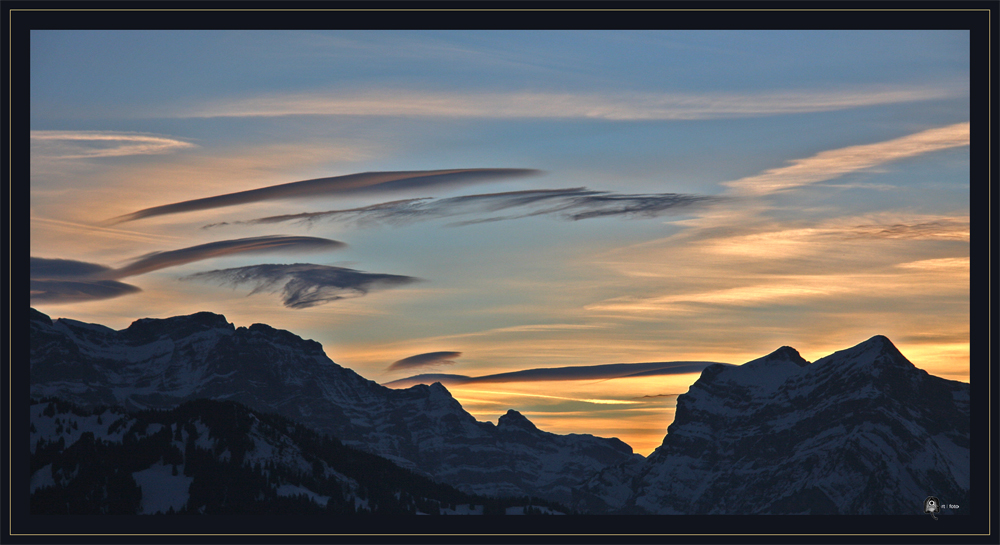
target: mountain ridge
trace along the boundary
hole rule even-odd
[[[386,459],[350,447],[281,416],[255,411],[235,402],[202,399],[186,402],[170,410],[128,411],[113,407],[98,407],[88,411],[58,398],[44,398],[31,400],[30,508],[33,514],[300,514],[328,515],[385,514],[397,515],[504,514],[564,513],[566,509],[537,498],[499,499],[470,495],[392,464]]]
[[[682,514],[922,514],[922,501],[931,494],[961,506],[969,494],[969,385],[929,375],[908,361],[887,337],[879,335],[810,363],[787,346],[738,367],[709,366],[685,394],[678,396],[675,416],[661,445],[648,458],[604,469],[582,487],[574,503],[576,509],[623,513]]]
[[[276,413],[331,434],[348,446],[357,447],[472,494],[543,497],[584,513],[642,514],[922,514],[922,499],[934,494],[944,502],[966,505],[969,495],[969,384],[934,377],[913,365],[888,338],[878,335],[810,363],[788,345],[741,365],[708,364],[686,393],[678,395],[675,416],[657,450],[644,459],[619,440],[583,435],[562,436],[542,431],[513,408],[493,423],[476,421],[440,382],[396,390],[375,383],[331,361],[316,342],[261,324],[238,328],[211,312],[170,320],[138,320],[123,331],[66,319],[54,320],[31,309],[31,392],[34,397],[58,394],[85,406],[123,404],[134,410],[162,408],[200,397],[228,400]]]
[[[130,410],[169,408],[197,398],[232,400],[257,410],[279,414],[335,436],[345,444],[385,457],[400,466],[453,485],[468,493],[504,496],[536,496],[565,503],[571,497],[572,489],[596,470],[638,456],[621,440],[587,435],[559,435],[523,426],[515,427],[520,433],[508,433],[489,422],[478,422],[441,384],[421,385],[399,390],[384,387],[330,361],[319,343],[260,323],[238,328],[217,314],[205,312],[164,319],[140,319],[121,331],[66,319],[53,320],[32,308],[31,319],[31,395],[58,397],[85,407],[121,405]]]

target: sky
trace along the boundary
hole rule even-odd
[[[950,380],[969,381],[969,33],[953,31],[47,31],[31,31],[31,305],[44,313],[123,329],[136,319],[213,311],[240,327],[262,322],[320,342],[332,360],[382,384],[429,372],[476,377],[530,369],[658,362],[743,363],[790,345],[809,361],[885,334],[917,367]],[[659,445],[673,416],[674,402],[700,374],[688,364],[641,376],[549,376],[543,380],[466,381],[448,388],[477,419],[493,421],[513,407],[546,431],[620,437],[644,456]]]

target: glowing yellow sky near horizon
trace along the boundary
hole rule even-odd
[[[575,380],[466,384],[447,387],[453,395],[477,420],[494,422],[509,409],[514,409],[523,414],[541,430],[562,434],[576,433],[618,438],[631,446],[633,451],[646,456],[660,444],[673,417],[676,395],[685,392],[699,377],[700,373],[681,374],[599,380]]]
[[[446,386],[452,395],[478,420],[495,422],[509,409],[518,410],[543,431],[562,434],[589,434],[605,437],[617,437],[632,447],[634,452],[647,456],[660,445],[674,416],[677,395],[685,393],[699,377],[700,373],[593,380],[577,380],[468,383]],[[969,343],[938,344],[897,346],[914,365],[944,379],[968,382]],[[848,346],[842,346],[819,352],[802,353],[810,362]],[[739,363],[765,355],[760,354]],[[929,359],[933,365],[923,364]]]

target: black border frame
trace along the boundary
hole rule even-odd
[[[316,542],[575,542],[805,542],[997,543],[997,400],[997,350],[993,342],[996,275],[993,268],[996,227],[991,215],[996,197],[996,53],[997,2],[733,2],[665,3],[657,2],[587,3],[450,3],[209,2],[11,2],[2,7],[8,55],[4,55],[8,115],[6,183],[7,273],[11,282],[4,295],[7,308],[5,389],[8,433],[3,434],[9,471],[3,472],[7,518],[3,535],[5,542]],[[13,491],[27,488],[27,463],[26,442],[13,439],[27,436],[27,390],[14,387],[27,382],[27,324],[20,310],[29,306],[27,285],[30,232],[26,227],[29,196],[29,110],[30,30],[46,28],[155,29],[181,28],[244,29],[327,27],[365,29],[412,28],[586,28],[828,29],[853,28],[966,29],[970,31],[971,64],[971,197],[972,235],[970,382],[972,389],[972,503],[969,514],[940,518],[900,516],[682,516],[598,516],[544,517],[544,525],[534,517],[449,517],[443,530],[440,517],[323,519],[304,517],[126,517],[32,516]]]

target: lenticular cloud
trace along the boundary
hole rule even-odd
[[[455,364],[454,360],[462,355],[462,352],[450,351],[441,351],[415,355],[397,361],[391,364],[388,369],[391,370],[405,369],[445,364]]]
[[[220,256],[248,253],[334,249],[347,246],[341,242],[324,238],[301,236],[263,236],[219,241],[173,250],[148,254],[123,267],[117,269],[98,264],[73,260],[30,257],[31,300],[39,302],[66,303],[106,299],[142,291],[138,287],[123,283],[119,279],[142,274],[157,270]]]
[[[176,250],[152,253],[142,257],[119,269],[111,270],[104,274],[111,278],[121,278],[145,273],[160,269],[221,256],[246,253],[258,253],[280,251],[302,251],[343,248],[347,245],[342,242],[318,237],[274,235],[218,241]]]
[[[532,175],[541,172],[531,169],[497,168],[481,168],[423,171],[369,172],[300,181],[147,208],[108,220],[111,225],[156,216],[225,207],[270,200],[311,197],[322,195],[360,193],[377,193],[426,188],[460,186],[502,178]]]
[[[363,296],[373,289],[406,284],[418,281],[414,277],[366,272],[340,267],[301,263],[288,265],[278,264],[267,264],[216,270],[194,274],[184,278],[194,280],[206,280],[232,286],[249,285],[253,287],[250,295],[262,292],[281,293],[283,303],[287,308],[299,309],[311,307],[342,299]]]
[[[236,223],[265,224],[294,221],[310,223],[321,220],[353,222],[363,226],[379,223],[401,225],[425,220],[461,216],[481,216],[457,223],[464,225],[546,215],[572,221],[604,217],[653,218],[674,212],[681,208],[720,201],[722,197],[669,193],[639,194],[625,194],[579,188],[541,189],[495,193],[466,195],[441,199],[419,198],[390,201],[357,208],[272,216]],[[227,224],[217,223],[205,227],[223,226]]]

